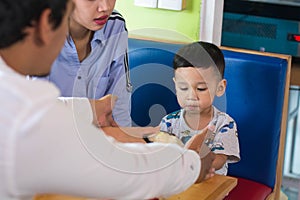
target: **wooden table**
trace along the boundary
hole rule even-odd
[[[193,185],[185,191],[177,195],[172,196],[166,199],[167,200],[222,200],[237,184],[237,179],[233,177],[217,175],[215,175],[215,176],[205,181],[198,184]]]
[[[215,176],[198,184],[193,185],[185,191],[177,195],[172,196],[168,198],[160,198],[160,200],[220,200],[224,198],[237,184],[237,179],[232,177],[226,176],[215,175]],[[92,200],[92,198],[87,198],[75,197],[59,195],[38,195],[33,199],[36,200]]]

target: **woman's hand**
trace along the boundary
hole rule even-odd
[[[96,126],[100,127],[111,126],[117,126],[117,124],[114,120],[112,116],[112,111],[116,101],[117,101],[117,96],[115,96],[110,94],[96,100],[88,100],[90,101],[94,116],[93,118],[93,122]]]

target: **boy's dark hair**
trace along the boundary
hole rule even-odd
[[[198,41],[184,46],[178,50],[178,51],[175,55],[173,62],[173,66],[176,71],[177,68],[186,67],[208,68],[212,66],[213,66],[217,68],[221,76],[221,78],[224,78],[224,73],[225,63],[224,56],[221,50],[215,45],[211,43],[200,41]]]
[[[53,29],[57,28],[60,24],[64,16],[66,9],[68,0],[0,0],[0,49],[8,47],[13,44],[17,42],[22,40],[26,35],[24,29],[33,25],[33,23],[38,21],[42,12],[47,8],[51,8],[51,16],[49,21],[53,23]]]

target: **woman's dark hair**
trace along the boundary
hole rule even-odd
[[[48,8],[51,10],[51,15],[49,21],[53,23],[53,29],[57,28],[60,25],[65,13],[67,5],[68,0],[0,0],[0,48],[5,48],[23,39],[26,35],[24,29],[31,26],[40,19],[40,16],[43,11]]]
[[[183,46],[177,53],[176,52],[173,62],[173,66],[176,71],[177,68],[186,67],[207,68],[211,67],[212,66],[218,69],[218,73],[220,73],[222,79],[223,77],[224,79],[224,71],[225,65],[224,56],[221,50],[215,45],[211,43],[200,41]]]

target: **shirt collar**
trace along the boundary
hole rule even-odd
[[[104,30],[105,27],[103,27],[103,28],[99,30],[94,33],[93,38],[91,42],[93,43],[94,42],[100,43],[104,43],[105,39]]]
[[[106,39],[105,37],[104,30],[105,27],[102,28],[102,29],[95,31],[95,32],[91,41],[91,44],[95,43],[93,42],[100,43],[104,43]],[[68,35],[65,44],[65,48],[67,48],[67,49],[71,47],[71,48],[76,49],[75,45],[73,41],[73,40],[70,35]],[[106,24],[105,25],[106,27]]]
[[[17,75],[17,74],[21,76],[23,76],[15,71],[15,70],[8,66],[1,56],[0,57],[0,74],[4,74]]]

